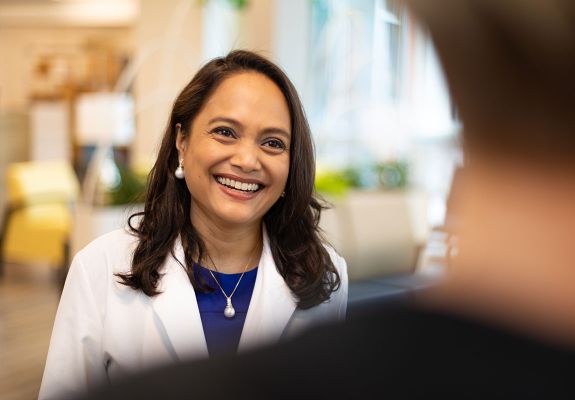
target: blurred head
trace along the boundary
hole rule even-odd
[[[531,332],[574,344],[575,322],[571,317],[575,308],[575,292],[571,289],[575,276],[575,247],[571,244],[575,222],[575,90],[575,2],[568,0],[410,0],[412,8],[428,28],[443,66],[451,95],[463,124],[463,142],[465,154],[465,174],[457,186],[459,250],[440,293],[449,295],[443,305],[476,312]]]
[[[276,214],[275,223],[288,223],[306,210],[312,198],[315,164],[310,130],[295,88],[284,73],[274,64],[261,56],[247,51],[234,51],[226,56],[214,59],[201,68],[175,101],[156,164],[153,179],[169,182],[167,186],[173,186],[181,203],[200,209],[217,216],[223,222],[249,223],[267,214],[270,210]],[[259,185],[255,193],[239,193],[232,187],[244,183]],[[184,160],[185,181],[174,179],[174,172],[180,159]],[[228,201],[225,207],[218,199]]]
[[[412,8],[428,28],[444,68],[452,97],[464,127],[463,138],[468,160],[472,162],[478,158],[514,160],[521,163],[575,169],[575,113],[573,109],[575,102],[575,80],[572,75],[575,70],[575,3],[571,0],[438,0],[434,1],[410,0]]]

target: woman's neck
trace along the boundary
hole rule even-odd
[[[225,273],[240,273],[247,269],[249,270],[257,266],[261,254],[262,244],[262,232],[261,223],[251,225],[229,226],[224,226],[213,223],[205,223],[201,219],[192,221],[194,227],[202,239],[205,245],[205,249],[207,253],[200,262],[205,267]]]

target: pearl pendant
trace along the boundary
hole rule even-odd
[[[232,305],[231,300],[230,298],[227,298],[227,304],[224,311],[224,316],[229,319],[234,318],[235,314],[235,310]]]

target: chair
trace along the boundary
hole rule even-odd
[[[0,238],[0,276],[3,272],[5,260],[16,263],[46,263],[58,269],[62,284],[68,264],[68,245],[72,222],[71,207],[78,197],[79,185],[75,174],[70,164],[65,161],[34,161],[9,164],[6,171],[8,201]]]

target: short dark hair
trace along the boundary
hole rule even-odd
[[[575,162],[575,38],[575,2],[571,0],[493,0],[410,0],[411,7],[429,30],[444,68],[451,95],[463,123],[464,148],[472,155],[481,153],[532,162],[540,162],[574,166]]]
[[[200,69],[175,100],[171,114],[154,167],[150,173],[144,211],[130,217],[140,216],[141,220],[137,227],[130,224],[132,232],[138,236],[139,242],[134,254],[130,274],[119,274],[121,282],[150,296],[158,294],[157,286],[160,279],[159,269],[172,249],[175,239],[181,234],[188,276],[195,288],[207,289],[205,282],[199,282],[192,269],[193,263],[202,259],[206,248],[190,220],[191,196],[184,181],[174,178],[174,171],[178,164],[178,155],[176,147],[177,124],[181,124],[183,132],[189,132],[193,121],[205,103],[221,82],[232,75],[242,72],[255,72],[265,75],[277,85],[286,99],[291,119],[291,136],[289,173],[285,190],[285,197],[280,198],[265,215],[263,219],[269,238],[272,254],[279,272],[298,299],[299,308],[308,308],[327,300],[340,284],[340,278],[322,241],[318,226],[322,206],[317,199],[314,191],[315,159],[310,129],[301,103],[294,87],[284,72],[272,62],[261,56],[250,51],[236,50],[223,57],[213,59]]]

